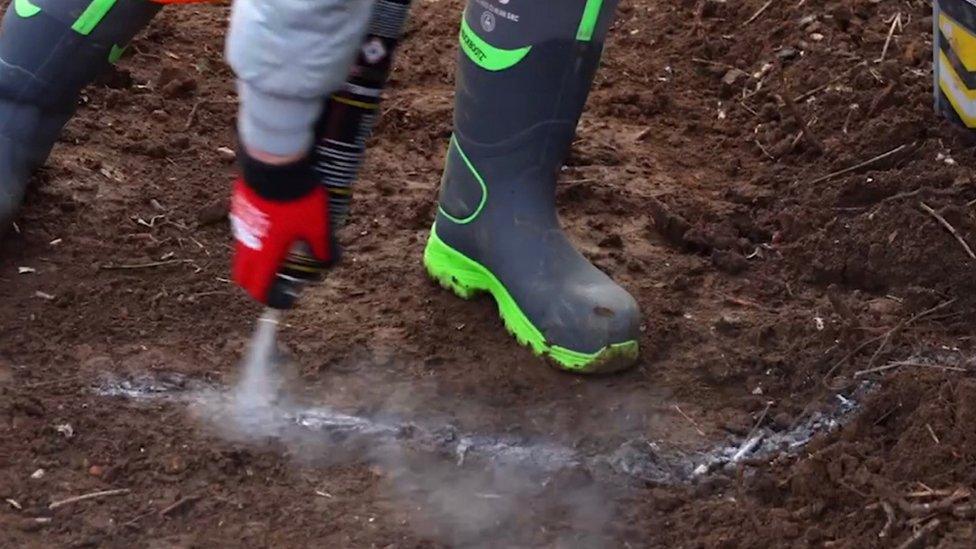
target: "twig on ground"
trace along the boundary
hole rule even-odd
[[[894,507],[888,502],[883,500],[880,501],[878,506],[883,510],[886,518],[886,522],[881,531],[879,532],[878,537],[882,539],[887,539],[890,535],[893,527],[897,519],[896,518]]]
[[[914,361],[899,361],[868,369],[856,371],[853,376],[856,378],[873,373],[878,373],[901,367],[917,367],[938,369],[948,371],[960,372],[964,373],[969,371],[963,368],[938,364],[931,364]]]
[[[193,302],[200,298],[213,296],[224,295],[230,295],[230,292],[220,290],[216,291],[210,291],[197,293],[186,296],[186,301]]]
[[[931,503],[910,503],[903,499],[899,499],[897,503],[900,510],[911,517],[925,517],[939,512],[950,511],[962,500],[969,498],[972,494],[969,490],[962,488],[958,488],[952,492],[952,494],[939,501]]]
[[[198,495],[191,495],[183,498],[168,506],[160,511],[159,515],[164,517],[194,503],[202,497]]]
[[[743,23],[743,25],[747,25],[751,23],[757,19],[773,4],[773,0],[768,0],[765,4],[758,9],[750,18]]]
[[[50,386],[55,386],[77,381],[83,377],[80,375],[76,375],[72,376],[68,376],[63,378],[33,383],[23,385],[23,389],[35,389]]]
[[[98,491],[53,502],[47,507],[51,510],[53,510],[63,506],[78,502],[105,497],[124,495],[132,491],[128,489],[116,489],[114,490]]]
[[[877,418],[872,424],[876,426],[880,425],[899,409],[900,405],[897,405],[892,407]]]
[[[883,204],[893,202],[899,200],[916,196],[924,192],[932,190],[924,187],[912,191],[900,193],[893,195],[881,200],[878,204]]]
[[[745,101],[740,100],[738,103],[741,107],[755,117],[759,117],[759,113],[754,109],[746,104]]]
[[[154,510],[150,509],[150,510],[138,515],[132,519],[122,524],[121,527],[124,528],[132,527],[136,526],[136,523],[150,515],[154,514]]]
[[[868,494],[844,481],[840,481],[837,485],[864,499],[868,499],[870,497]]]
[[[828,380],[838,368],[862,350],[871,344],[884,338],[886,336],[882,335],[881,336],[877,336],[864,341],[855,348],[833,364],[824,377],[824,383]]]
[[[842,127],[842,133],[846,135],[849,133],[849,127],[855,112],[861,108],[857,103],[850,105],[844,123]]]
[[[744,457],[752,452],[759,444],[764,437],[764,434],[760,433],[746,439],[744,442],[735,453],[730,460],[731,463],[739,463]]]
[[[945,228],[949,231],[962,246],[967,254],[972,259],[976,260],[976,254],[955,228],[942,216],[932,208],[922,201],[919,204],[921,208],[933,217]]]
[[[884,334],[883,338],[881,343],[872,356],[867,365],[867,369],[871,369],[876,361],[889,344],[892,338],[907,326],[924,317],[933,314],[954,303],[957,299],[952,299],[920,313],[900,323]]]
[[[965,368],[960,367],[950,366],[939,364],[934,364],[915,362],[911,362],[908,361],[904,362],[904,366],[915,367],[919,367],[936,369],[940,370],[964,373],[970,371]]]
[[[898,547],[898,549],[915,549],[924,546],[926,540],[934,531],[940,527],[941,523],[940,519],[933,519],[920,529],[912,536]]]
[[[873,165],[881,161],[896,155],[909,148],[914,147],[915,143],[910,144],[905,144],[853,166],[833,172],[810,181],[809,184],[816,184],[833,179],[833,178],[848,174]]]
[[[742,70],[737,67],[733,65],[727,63],[705,59],[697,57],[693,57],[691,60],[696,63],[700,64],[713,66],[733,70]],[[746,71],[741,71],[744,73]]]
[[[901,14],[899,11],[892,20],[891,26],[890,28],[880,56],[876,61],[876,63],[880,63],[884,61],[888,52],[890,46],[895,32],[901,25]]]
[[[862,350],[873,343],[879,341],[883,342],[872,358],[872,362],[880,353],[879,351],[885,348],[893,334],[921,319],[937,312],[955,303],[958,300],[954,298],[915,315],[899,324],[884,334],[869,339],[860,344],[856,348],[834,363],[825,375],[822,381],[826,384],[829,379],[837,369]],[[869,363],[869,369],[873,364]]]
[[[792,99],[797,103],[800,103],[833,85],[845,78],[856,68],[864,66],[867,62],[861,62],[849,68],[840,74],[839,74],[824,84],[811,89]]]
[[[822,155],[826,150],[823,143],[811,130],[805,119],[796,104],[791,97],[791,91],[784,78],[784,92],[781,97],[788,111],[797,124],[801,131],[802,138],[815,150]]]
[[[857,378],[874,373],[878,373],[886,371],[897,368],[905,364],[902,362],[894,362],[885,365],[873,368],[856,371],[853,375],[854,378]]]
[[[923,484],[921,485],[924,490],[920,490],[908,493],[905,497],[911,499],[933,497],[945,497],[953,494],[955,490],[944,489],[938,490],[934,490]]]
[[[102,265],[98,267],[101,270],[134,270],[152,268],[185,263],[193,263],[193,260],[189,259],[176,259],[174,260],[170,260],[146,263],[142,264]]]
[[[760,415],[758,419],[750,432],[750,437],[757,432],[761,425],[768,415],[768,413],[773,403],[772,401],[767,401],[766,405],[763,411]]]
[[[957,506],[952,509],[952,513],[956,518],[965,519],[971,519],[976,517],[976,503],[969,503],[963,504]]]
[[[199,110],[202,105],[206,104],[219,105],[236,103],[232,100],[209,100],[205,99],[196,102],[191,109],[183,128],[184,132],[190,130],[194,123]]]
[[[704,437],[706,434],[694,420],[689,416],[676,404],[674,406],[675,410],[691,424],[699,435]]]
[[[183,128],[183,131],[188,131],[192,126],[195,120],[198,111],[200,107],[205,101],[201,100],[195,103],[191,109]]]
[[[747,455],[753,451],[763,439],[765,435],[758,432],[760,427],[765,420],[772,405],[772,401],[767,401],[766,406],[747,437],[739,448],[732,457],[730,461],[733,463],[738,463]]]
[[[927,429],[934,442],[938,445],[942,444],[941,443],[940,439],[938,437],[931,426],[931,425],[927,423],[926,426]]]
[[[768,151],[762,144],[758,139],[754,139],[754,142],[763,154],[765,156],[769,159],[774,161],[777,159],[772,155]]]

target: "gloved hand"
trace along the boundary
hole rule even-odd
[[[230,212],[230,218],[236,242],[232,271],[234,280],[255,299],[274,308],[286,309],[293,305],[294,297],[288,289],[303,282],[318,280],[334,258],[330,229],[327,192],[317,180],[308,159],[290,165],[276,166],[262,163],[241,152],[242,176],[234,183]]]

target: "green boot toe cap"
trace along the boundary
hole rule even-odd
[[[424,255],[424,263],[430,277],[465,300],[479,293],[489,293],[494,297],[506,328],[521,345],[528,347],[537,355],[544,356],[560,369],[579,374],[593,374],[617,372],[633,366],[638,358],[639,316],[636,301],[619,286],[582,289],[583,294],[594,293],[603,299],[591,300],[589,311],[583,320],[578,314],[572,315],[560,314],[560,305],[567,301],[554,301],[553,313],[549,315],[548,325],[562,324],[565,329],[556,331],[570,334],[574,331],[587,330],[586,336],[579,338],[590,340],[588,348],[577,345],[567,337],[550,340],[525,313],[502,282],[485,267],[449,246],[432,230]],[[579,303],[579,296],[571,296],[568,303]],[[593,340],[603,340],[604,344],[593,345]]]

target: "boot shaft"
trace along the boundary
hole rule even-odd
[[[483,147],[492,154],[521,147],[531,131],[546,136],[546,146],[539,149],[550,162],[565,154],[586,100],[602,51],[605,38],[617,0],[561,0],[542,2],[535,0],[469,0],[462,19],[455,113],[455,131],[460,141],[470,146]]]
[[[440,212],[449,222],[469,224],[487,208],[507,210],[501,214],[508,217],[520,216],[557,224],[554,200],[556,177],[566,158],[601,56],[606,36],[618,1],[614,0],[563,0],[544,2],[536,0],[469,0],[462,19],[453,136],[448,152],[440,196]]]

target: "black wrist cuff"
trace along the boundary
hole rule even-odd
[[[239,163],[245,183],[260,197],[268,200],[283,202],[295,200],[306,196],[312,192],[319,183],[315,175],[310,155],[296,162],[283,165],[270,165],[250,157],[242,145],[238,153]]]

